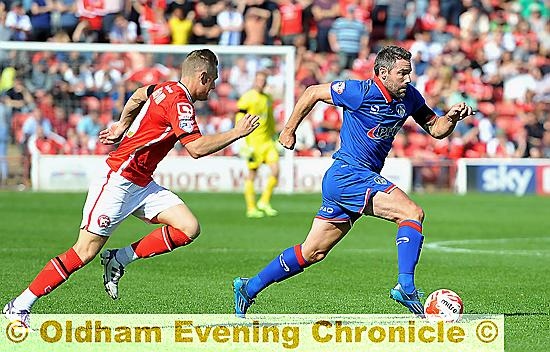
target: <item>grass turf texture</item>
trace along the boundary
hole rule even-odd
[[[506,314],[506,351],[547,351],[550,341],[550,302],[548,277],[550,265],[550,198],[476,195],[460,196],[440,194],[412,196],[427,213],[424,225],[425,245],[441,241],[484,240],[451,245],[471,251],[447,252],[429,248],[424,249],[417,272],[417,286],[429,293],[439,288],[453,289],[464,299],[466,314],[493,313]],[[232,313],[231,285],[232,277],[253,275],[284,249],[303,240],[320,203],[320,195],[275,196],[273,204],[281,213],[276,218],[248,219],[244,218],[244,202],[241,194],[184,194],[183,198],[202,223],[202,235],[190,246],[173,253],[132,263],[121,283],[121,299],[113,302],[103,290],[99,257],[75,274],[51,295],[39,301],[33,311],[38,313]],[[325,261],[308,269],[297,277],[271,287],[260,295],[250,313],[302,313],[381,314],[406,313],[405,309],[387,297],[396,279],[395,225],[376,218],[362,218]],[[76,240],[85,194],[18,193],[2,192],[0,196],[1,243],[0,258],[3,279],[0,300],[2,304],[21,292],[48,260],[66,250]],[[153,228],[132,217],[119,227],[107,244],[108,248],[124,246],[148,233]]]

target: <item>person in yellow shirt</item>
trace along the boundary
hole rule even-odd
[[[193,24],[194,12],[190,11],[185,18],[183,9],[179,8],[175,8],[168,22],[170,29],[172,41],[172,44],[179,45],[184,45],[189,44],[189,41],[191,34]]]
[[[245,144],[241,148],[241,156],[247,160],[248,174],[245,182],[244,193],[247,208],[246,216],[250,218],[259,218],[265,216],[276,216],[278,213],[270,204],[271,197],[274,189],[278,182],[279,166],[279,155],[273,138],[275,134],[275,122],[273,114],[273,102],[272,97],[264,92],[267,80],[267,72],[261,71],[256,74],[253,87],[248,91],[238,100],[237,105],[239,111],[236,116],[236,123],[248,113],[260,116],[260,126],[252,133],[244,139]],[[256,178],[258,169],[262,164],[266,164],[270,167],[271,173],[264,190],[257,204],[254,186],[254,181]]]

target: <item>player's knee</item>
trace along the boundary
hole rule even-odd
[[[76,243],[73,247],[74,250],[84,265],[88,264],[90,262],[95,258],[98,253],[96,249],[91,246],[86,246],[79,243]]]
[[[100,236],[94,235],[85,230],[81,230],[78,238],[76,242],[72,247],[84,265],[92,261],[101,250],[103,246],[107,239],[107,237]]]
[[[178,225],[180,226],[174,226],[174,228],[182,232],[188,237],[193,240],[194,239],[195,239],[199,236],[201,229],[200,230],[200,225],[197,219],[193,219],[192,221],[189,221],[184,224]]]
[[[425,215],[425,214],[422,208],[416,204],[413,203],[409,208],[406,213],[404,218],[400,221],[407,220],[415,220],[421,223],[423,222]]]
[[[310,253],[303,253],[304,257],[305,260],[310,264],[316,263],[321,261],[326,258],[326,257],[328,253],[329,252],[320,250],[316,250]]]

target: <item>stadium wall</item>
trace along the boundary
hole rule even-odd
[[[207,157],[195,160],[189,157],[166,157],[159,165],[154,175],[155,180],[160,184],[174,191],[213,192],[242,192],[246,173],[246,166],[242,159],[235,157]],[[31,173],[33,190],[40,191],[86,191],[92,178],[100,173],[102,169],[106,169],[105,156],[35,155],[33,159]],[[292,159],[283,159],[282,163],[293,163],[282,167],[291,170],[289,178],[288,173],[281,175],[278,191],[286,193],[297,193],[320,192],[323,175],[333,161],[330,157],[296,157]],[[386,160],[382,174],[406,192],[411,191],[412,181],[412,165],[410,159],[400,158],[391,158]],[[259,172],[260,176],[256,185],[259,191],[267,179],[269,173],[267,167],[263,166]]]

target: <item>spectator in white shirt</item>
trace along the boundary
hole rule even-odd
[[[11,30],[11,40],[16,41],[26,41],[32,29],[30,18],[26,14],[21,2],[17,1],[12,3],[11,10],[7,14],[5,26]]]
[[[116,44],[125,43],[135,43],[137,38],[137,25],[135,22],[129,21],[121,14],[118,14],[115,18],[113,27],[109,33],[109,41],[112,43],[118,43]]]
[[[479,140],[484,143],[487,143],[496,136],[496,122],[495,124],[496,117],[496,113],[493,113],[488,116],[481,118],[478,124],[479,136]]]
[[[234,2],[227,1],[225,7],[217,16],[217,22],[220,27],[222,31],[220,38],[219,45],[241,45],[241,33],[243,29],[243,16],[237,9]]]

